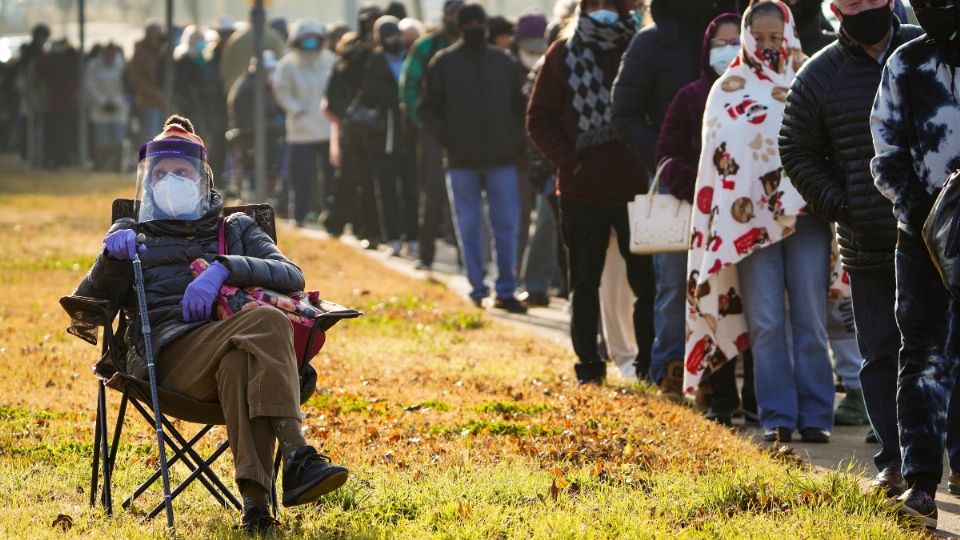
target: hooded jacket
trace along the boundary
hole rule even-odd
[[[329,141],[331,136],[331,127],[330,122],[322,110],[322,104],[329,77],[336,61],[334,55],[325,46],[318,52],[304,52],[292,46],[307,35],[324,35],[324,29],[318,24],[311,21],[297,21],[293,26],[288,43],[291,49],[279,60],[272,83],[276,100],[286,114],[286,142],[294,144],[305,144]]]
[[[700,71],[700,47],[707,24],[717,15],[724,12],[736,12],[736,2],[729,0],[653,0],[650,8],[655,24],[642,29],[632,40],[624,56],[612,90],[613,122],[619,137],[631,152],[652,172],[656,169],[655,153],[661,125],[671,102],[680,88],[696,80]],[[716,5],[715,13],[708,16],[695,15],[690,3]]]
[[[896,238],[896,223],[890,203],[876,189],[869,168],[874,149],[870,126],[870,112],[884,66],[868,55],[860,46],[841,33],[840,39],[810,59],[798,74],[789,93],[779,140],[780,153],[786,174],[807,202],[809,210],[826,220],[837,222],[843,264],[848,270],[867,269],[892,264]],[[920,28],[894,22],[894,32],[888,54],[923,32]]]
[[[692,202],[702,144],[701,136],[703,115],[710,90],[714,82],[719,76],[710,65],[709,61],[711,42],[721,24],[735,24],[739,28],[741,17],[733,13],[720,15],[708,27],[704,35],[701,51],[700,78],[680,89],[677,93],[669,107],[660,130],[656,154],[656,163],[663,163],[665,159],[671,159],[663,168],[660,181],[669,193],[680,199]]]
[[[445,150],[449,168],[492,168],[514,164],[523,151],[523,113],[525,105],[516,61],[506,52],[489,45],[478,51],[472,50],[462,40],[437,54],[429,64],[423,85],[418,111],[424,126],[436,137]]]
[[[569,69],[566,64],[567,40],[561,39],[553,43],[546,53],[543,64],[536,78],[527,111],[527,127],[530,137],[543,154],[557,169],[558,193],[563,198],[596,205],[611,206],[624,204],[646,189],[647,173],[643,166],[618,139],[577,151],[576,144],[579,132],[577,125],[578,115],[573,105],[574,93],[569,82]],[[624,48],[616,48],[608,51],[594,50],[595,59],[603,74],[606,88],[612,86]],[[625,7],[620,15],[627,13]],[[575,19],[569,24],[577,24]]]
[[[226,255],[218,255],[218,226],[223,204],[221,195],[214,191],[211,195],[211,208],[197,221],[165,220],[138,224],[130,218],[121,218],[108,230],[134,229],[145,234],[147,250],[140,257],[153,340],[154,362],[158,361],[164,349],[178,338],[212,321],[185,322],[182,318],[180,303],[187,287],[193,279],[189,266],[192,261],[201,257],[209,262],[218,261],[230,271],[226,283],[237,287],[260,286],[285,293],[304,290],[304,278],[301,269],[285,258],[270,237],[246,214],[238,213],[225,217]],[[144,347],[131,262],[111,259],[103,249],[74,294],[110,301],[111,310],[123,308],[130,322],[123,340],[128,347],[126,372],[141,378],[147,377]]]

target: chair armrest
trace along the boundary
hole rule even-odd
[[[94,345],[98,344],[96,328],[101,327],[107,328],[113,320],[109,302],[105,300],[72,295],[61,297],[60,304],[71,318],[71,326],[67,329],[68,333],[72,334]]]

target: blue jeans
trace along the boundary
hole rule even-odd
[[[518,233],[520,217],[520,204],[518,198],[517,171],[515,166],[510,165],[486,170],[458,168],[448,169],[447,184],[457,226],[457,236],[471,288],[470,298],[477,299],[486,297],[490,291],[484,282],[485,272],[483,257],[482,227],[484,218],[484,193],[489,214],[495,246],[498,275],[495,286],[497,298],[512,298],[517,287],[516,266]]]
[[[657,384],[665,377],[667,364],[672,361],[683,361],[685,336],[687,252],[653,255],[653,263],[655,272],[656,288],[654,311],[655,338],[651,353],[651,364],[649,374],[650,381]]]
[[[751,337],[754,360],[756,396],[763,429],[779,427],[794,429],[814,428],[830,430],[833,424],[834,382],[827,344],[826,317],[831,251],[831,230],[826,222],[814,216],[800,216],[797,221],[795,233],[777,243],[757,251],[738,264],[743,306]],[[786,295],[790,300],[789,313],[785,305]],[[792,348],[788,338],[788,331],[792,336]]]
[[[899,360],[897,403],[903,475],[910,485],[933,494],[941,480],[944,446],[948,448],[951,468],[960,473],[960,435],[955,427],[959,425],[960,403],[956,388],[958,364],[957,327],[960,302],[954,300],[944,286],[922,241],[900,230],[895,258],[897,290],[896,316],[902,339]]]
[[[668,363],[672,361],[684,361],[685,353],[687,265],[688,261],[687,252],[658,254],[653,256],[656,285],[654,312],[655,339],[651,351],[651,362],[648,379],[656,385],[665,377]],[[666,185],[660,183],[659,190],[660,194],[669,194]]]
[[[874,456],[874,462],[879,472],[888,467],[900,469],[901,461],[896,403],[897,387],[898,359],[900,344],[900,331],[897,325],[895,309],[896,303],[896,277],[893,265],[884,268],[850,271],[851,290],[859,349],[863,359],[859,377],[868,417],[880,443],[879,451]]]

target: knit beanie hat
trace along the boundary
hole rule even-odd
[[[486,23],[487,17],[483,6],[477,3],[470,3],[465,5],[464,5],[457,15],[457,25],[462,28],[465,25],[472,22]]]
[[[544,39],[548,22],[547,18],[544,12],[535,8],[526,11],[520,15],[517,21],[514,37],[516,41],[532,38]]]

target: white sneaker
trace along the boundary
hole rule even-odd
[[[627,381],[632,382],[638,381],[637,373],[636,372],[636,368],[632,361],[627,361],[619,365],[619,371],[620,377]]]

